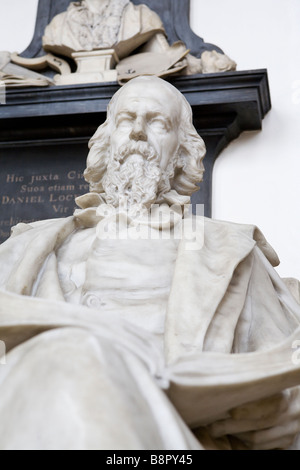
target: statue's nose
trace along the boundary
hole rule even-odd
[[[141,118],[137,118],[132,129],[130,136],[131,139],[139,141],[147,141],[147,136],[145,128],[145,123],[143,119]]]

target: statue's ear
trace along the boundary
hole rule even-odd
[[[205,146],[203,141],[199,136],[195,134],[195,138],[190,141],[188,139],[180,145],[178,152],[178,156],[173,183],[173,186],[180,195],[190,195],[199,189],[197,183],[201,182],[203,178],[204,167],[203,166],[202,160],[205,154]]]
[[[185,194],[185,182],[184,167],[186,163],[187,154],[187,150],[184,145],[180,145],[177,152],[177,160],[175,166],[174,176],[172,184],[172,188],[176,190],[179,194]]]
[[[95,133],[92,137],[89,142],[89,148],[91,149],[93,146],[95,144],[101,140],[107,131],[107,136],[108,134],[109,136],[107,126],[108,128],[108,120],[106,120],[103,124],[99,126],[99,127]]]
[[[107,121],[99,127],[94,135],[91,139],[89,143],[89,148],[90,150],[87,159],[87,167],[95,167],[99,166],[99,153],[100,149],[102,150],[106,150],[106,146],[108,148],[110,144],[110,136],[108,126],[108,121]]]
[[[188,150],[184,144],[180,144],[178,151],[178,155],[176,164],[176,168],[181,169],[183,169],[186,163],[188,156]]]

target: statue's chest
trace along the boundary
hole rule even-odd
[[[155,333],[162,334],[164,329],[165,314],[172,281],[177,251],[177,242],[173,240],[95,240],[86,263],[86,274],[81,297],[81,303],[104,312],[117,311],[128,320]]]

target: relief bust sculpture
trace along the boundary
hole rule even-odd
[[[213,50],[205,50],[199,58],[191,55],[186,45],[181,40],[169,45],[164,26],[158,14],[143,4],[135,5],[129,0],[84,0],[70,3],[66,11],[55,16],[45,30],[42,41],[42,45],[47,54],[41,57],[25,58],[15,53],[0,52],[0,77],[6,86],[40,86],[111,82],[118,81],[122,84],[140,75],[154,75],[162,77],[173,74],[190,75],[200,73],[212,73],[236,70],[236,63],[226,55]],[[44,70],[59,72],[51,79],[35,71]],[[76,72],[72,71],[73,62],[77,65]]]
[[[44,49],[49,51],[71,56],[71,52],[89,51],[97,49],[109,49],[114,46],[120,59],[126,57],[135,49],[159,32],[164,33],[164,28],[159,16],[145,5],[136,6],[128,0],[84,0],[80,2],[71,3],[67,11],[56,16],[52,21],[45,31],[43,42]]]
[[[256,227],[216,221],[198,216],[194,219],[184,210],[203,175],[204,142],[193,127],[191,108],[183,96],[170,84],[156,77],[140,77],[131,81],[118,91],[109,105],[107,119],[91,140],[85,176],[92,191],[76,200],[79,208],[72,217],[19,225],[14,229],[12,237],[0,247],[0,339],[7,348],[6,365],[0,366],[0,449],[166,449],[267,449],[296,447],[300,426],[299,365],[292,361],[292,345],[300,336],[300,307],[274,269],[279,261],[276,254]]]
[[[163,24],[159,16],[146,5],[135,5],[128,0],[83,0],[79,2],[71,2],[67,11],[55,16],[46,29],[43,39],[43,48],[48,52],[76,59],[78,53],[113,49],[116,55],[115,60],[121,62],[117,67],[120,82],[128,80],[142,74],[149,74],[161,76],[181,72],[185,74],[220,72],[236,69],[236,64],[227,56],[214,51],[205,51],[201,59],[191,56],[185,44],[178,42],[169,46]],[[138,53],[131,54],[142,46]]]

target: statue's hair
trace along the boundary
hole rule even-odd
[[[87,161],[87,167],[84,174],[86,181],[90,183],[90,191],[103,193],[102,180],[106,171],[107,163],[109,157],[110,135],[112,128],[114,116],[114,110],[119,96],[126,91],[127,87],[132,86],[139,81],[147,82],[144,87],[163,85],[176,96],[178,103],[178,107],[180,114],[179,119],[179,145],[178,154],[174,156],[174,176],[171,182],[171,188],[176,190],[180,195],[190,195],[199,189],[197,184],[203,180],[204,167],[202,162],[206,152],[205,144],[193,125],[193,119],[191,107],[183,95],[173,86],[169,83],[159,78],[151,76],[142,76],[132,80],[117,92],[113,97],[109,104],[107,111],[107,118],[104,124],[100,126],[90,141],[89,146],[90,150]]]

